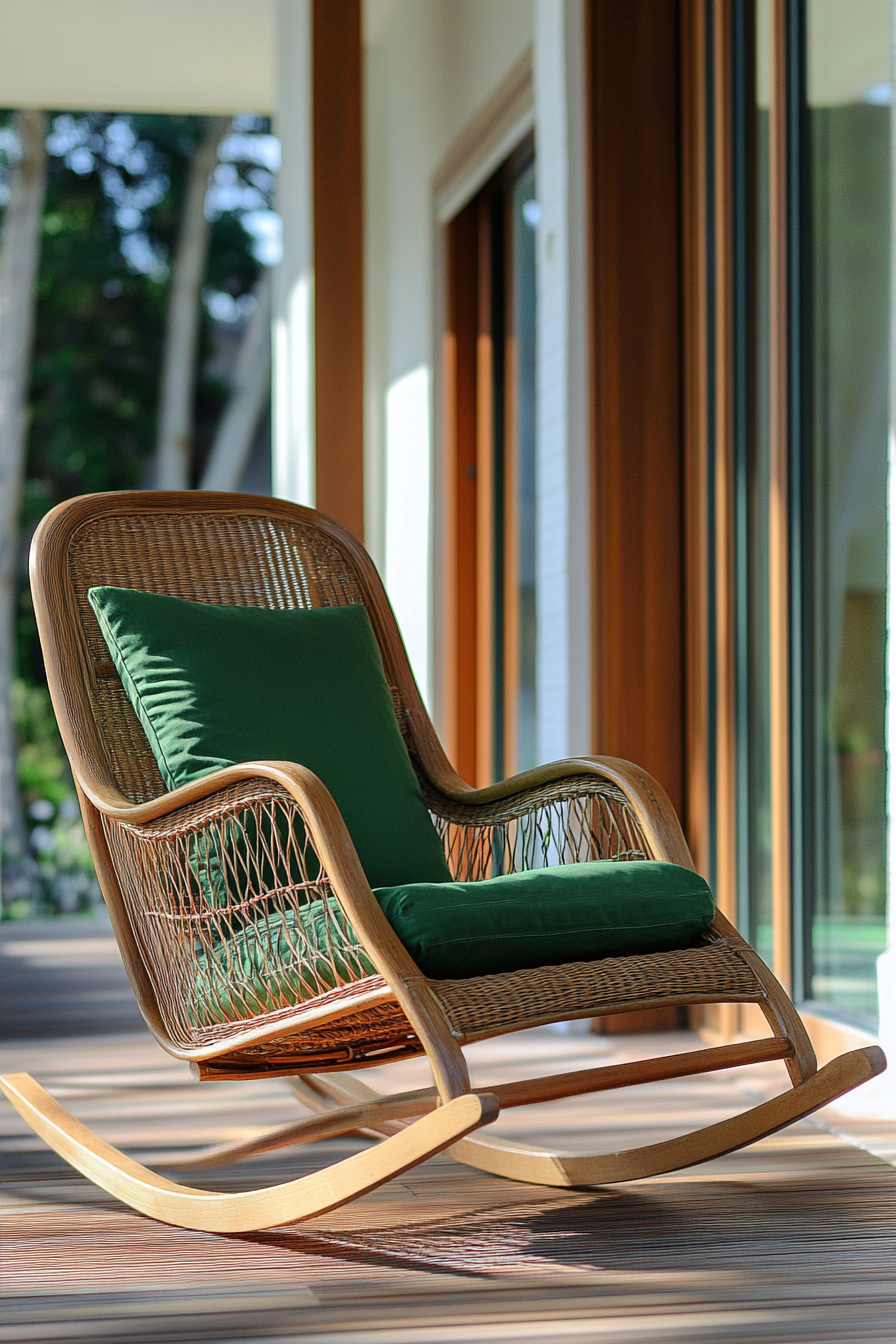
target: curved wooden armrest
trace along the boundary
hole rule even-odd
[[[388,922],[372,892],[339,809],[323,782],[312,772],[299,764],[281,761],[255,761],[227,767],[145,803],[133,804],[111,790],[92,790],[86,796],[108,824],[139,827],[162,821],[170,822],[197,803],[210,800],[243,781],[268,781],[279,786],[294,799],[319,863],[358,940],[381,976],[385,979],[422,1040],[438,1040],[448,1057],[435,1070],[437,1082],[444,1098],[466,1091],[470,1083],[463,1060],[450,1035],[450,1028],[426,984],[426,980]],[[143,1011],[154,1030],[158,1027],[158,1013]],[[125,940],[129,945],[133,940],[126,931]]]
[[[575,778],[596,777],[613,785],[620,790],[635,815],[654,858],[693,869],[694,863],[674,808],[662,787],[648,772],[633,763],[615,757],[579,757],[557,761],[526,771],[484,788],[457,788],[447,776],[432,778],[432,785],[442,797],[465,808],[486,807],[544,789],[548,785]]]
[[[174,818],[178,812],[198,802],[210,799],[245,780],[264,779],[281,786],[296,801],[314,849],[339,901],[358,936],[380,973],[391,982],[396,975],[403,979],[420,977],[420,972],[386,920],[372,892],[339,809],[325,785],[312,771],[296,763],[283,761],[244,762],[211,773],[145,803],[133,804],[113,790],[84,790],[93,806],[109,821],[135,826]]]

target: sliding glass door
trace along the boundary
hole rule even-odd
[[[888,0],[809,0],[806,25],[808,117],[806,153],[811,224],[808,304],[811,327],[811,442],[814,590],[809,596],[814,611],[816,881],[806,894],[808,926],[804,991],[807,998],[870,1023],[877,1014],[876,959],[884,949],[886,880],[885,670],[887,559],[887,440],[889,356],[891,163],[890,8]]]
[[[745,333],[732,374],[747,408],[740,431],[734,509],[739,524],[737,561],[738,906],[745,932],[803,1002],[873,1029],[877,1020],[877,960],[885,945],[887,817],[885,752],[888,444],[892,225],[890,37],[890,0],[760,0],[740,12],[746,17],[730,55],[735,65],[732,168],[736,181],[734,235],[744,240],[734,304]]]

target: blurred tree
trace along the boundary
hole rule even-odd
[[[159,489],[182,490],[190,487],[193,471],[193,404],[201,313],[200,292],[207,268],[210,228],[205,209],[210,176],[216,165],[219,144],[230,124],[229,118],[213,117],[207,119],[202,137],[195,146],[189,164],[177,242],[170,278],[158,421],[158,433],[152,483]]]
[[[271,292],[270,273],[265,273],[258,281],[253,292],[256,306],[247,326],[235,365],[231,395],[218,426],[200,482],[200,488],[207,490],[234,491],[238,489],[245,472],[259,420],[270,397],[271,353]]]
[[[35,286],[40,248],[41,221],[46,182],[46,114],[36,111],[17,112],[13,125],[15,164],[10,176],[0,259],[0,899],[10,900],[9,886],[16,888],[29,853],[17,777],[13,713],[13,687],[16,673],[15,618],[20,499],[26,446],[29,370],[34,330]]]
[[[78,493],[151,485],[169,288],[169,259],[176,245],[192,156],[202,129],[201,119],[191,117],[60,114],[47,141],[50,152],[31,392],[31,422],[22,515],[23,534],[29,533],[51,505]],[[223,315],[227,331],[245,321],[244,309],[261,269],[254,236],[240,222],[247,209],[270,210],[269,197],[226,195],[212,220],[200,345],[201,365],[210,363]],[[221,375],[201,369],[192,387],[196,467],[189,484],[196,484],[227,400],[228,387]],[[19,669],[28,682],[43,680],[27,584],[20,583]],[[269,140],[262,122],[260,135],[243,135],[243,140]]]

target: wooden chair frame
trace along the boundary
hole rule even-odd
[[[76,783],[96,869],[137,1001],[154,1039],[203,1078],[283,1076],[312,1115],[250,1139],[197,1153],[176,1165],[199,1169],[277,1148],[358,1131],[383,1141],[322,1171],[270,1189],[228,1195],[207,1192],[162,1178],[92,1134],[26,1074],[6,1075],[0,1083],[11,1103],[46,1142],[87,1177],[137,1210],[180,1227],[238,1233],[309,1218],[349,1201],[438,1152],[488,1172],[549,1186],[583,1186],[635,1179],[680,1168],[740,1148],[810,1113],[883,1070],[886,1060],[876,1046],[849,1052],[820,1070],[798,1012],[770,971],[721,914],[699,948],[460,980],[434,981],[422,974],[381,913],[334,801],[320,780],[297,762],[246,762],[167,792],[107,656],[85,595],[89,585],[108,583],[235,605],[298,606],[364,601],[376,632],[402,732],[455,875],[467,877],[588,857],[653,858],[694,867],[677,818],[660,785],[634,764],[606,757],[555,762],[477,791],[460,779],[446,758],[418,693],[388,600],[366,552],[346,530],[320,513],[277,500],[230,494],[125,492],[81,497],[55,508],[37,529],[32,550],[32,587],[50,690]],[[174,972],[153,952],[145,916],[173,899],[162,862],[184,839],[239,812],[277,805],[300,817],[321,875],[378,974],[357,976],[302,1002],[284,1002],[275,1011],[239,1012],[205,1036],[185,1025],[170,984]],[[586,1156],[551,1151],[477,1133],[507,1107],[771,1060],[784,1060],[793,1085],[787,1092],[742,1114],[680,1138],[612,1155]],[[473,1090],[462,1048],[468,1042],[555,1021],[654,1007],[708,1002],[755,1002],[771,1027],[768,1038]],[[346,1071],[426,1053],[435,1087],[383,1097]]]

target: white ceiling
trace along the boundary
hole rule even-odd
[[[0,0],[0,107],[87,110],[200,113],[273,112],[275,105],[275,33],[277,0]]]

